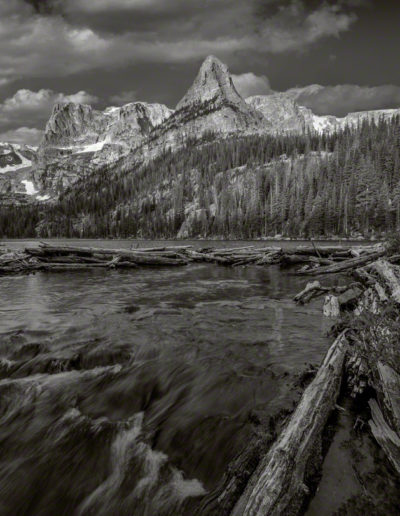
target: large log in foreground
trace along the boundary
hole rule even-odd
[[[347,347],[347,340],[343,332],[333,344],[329,350],[324,361],[311,384],[306,389],[298,406],[288,422],[286,427],[258,467],[233,511],[231,516],[284,516],[297,515],[305,499],[309,495],[308,478],[322,462],[321,451],[321,437],[329,416],[336,403],[340,388],[343,368]]]

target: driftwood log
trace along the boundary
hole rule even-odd
[[[400,476],[400,436],[389,426],[376,400],[374,399],[370,399],[369,404],[371,411],[371,419],[369,423],[372,432],[376,440],[384,451],[390,462]]]
[[[371,262],[387,254],[386,248],[381,250],[366,254],[359,257],[352,258],[335,264],[324,267],[320,267],[302,272],[302,274],[311,275],[318,275],[332,273],[336,273],[341,272],[361,266]]]
[[[327,293],[324,309],[325,315],[339,315],[346,311],[348,315],[346,320],[349,327],[348,338],[351,344],[346,362],[346,378],[348,390],[351,397],[356,398],[366,392],[375,393],[369,401],[371,417],[369,423],[371,431],[377,442],[381,446],[394,469],[400,474],[400,314],[399,310],[400,298],[400,267],[379,257],[382,251],[377,251],[368,255],[362,255],[342,263],[347,267],[351,265],[350,270],[357,282],[345,287],[338,287],[342,292],[336,298],[334,288],[324,287],[317,281],[311,282],[294,298],[296,302],[307,302],[317,296]],[[353,269],[355,263],[364,266]],[[365,391],[368,386],[372,391]]]
[[[297,515],[304,500],[309,494],[308,478],[322,462],[321,451],[321,436],[331,412],[335,407],[340,388],[343,368],[347,347],[347,341],[343,332],[331,346],[315,378],[306,389],[297,408],[289,420],[285,428],[275,443],[266,455],[251,478],[244,493],[233,510],[232,516],[284,516]]]
[[[71,264],[70,270],[84,270],[84,263],[89,270],[91,264],[108,264],[109,268],[122,268],[140,266],[179,266],[194,262],[212,263],[236,267],[252,265],[261,266],[268,266],[274,264],[280,264],[284,266],[302,265],[301,273],[310,274],[321,274],[331,272],[337,272],[358,266],[362,263],[368,263],[376,257],[377,246],[366,246],[355,249],[336,246],[332,247],[300,246],[284,250],[277,246],[259,247],[253,245],[231,248],[206,248],[194,249],[189,245],[134,248],[128,249],[116,249],[62,245],[54,245],[42,242],[36,247],[27,247],[24,251],[0,252],[0,274],[6,274],[26,272],[34,272],[38,270],[56,271],[67,270],[66,264]],[[44,264],[60,264],[60,267],[37,267]]]

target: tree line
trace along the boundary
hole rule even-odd
[[[62,193],[58,201],[50,206],[0,207],[0,235],[11,237],[81,237],[160,238],[193,237],[255,238],[278,235],[296,237],[378,235],[400,229],[400,116],[390,120],[362,121],[355,127],[348,127],[336,133],[319,135],[311,132],[295,135],[256,135],[221,139],[210,133],[201,138],[188,140],[185,146],[174,152],[168,150],[148,164],[123,163],[104,167],[85,180],[80,181]]]

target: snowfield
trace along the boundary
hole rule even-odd
[[[26,194],[29,195],[34,195],[39,192],[36,190],[33,182],[28,180],[22,180],[21,183],[23,183],[25,186]]]

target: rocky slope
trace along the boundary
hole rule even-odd
[[[34,164],[36,157],[36,149],[32,147],[8,143],[0,143],[0,203],[14,201],[18,203],[24,203],[33,200],[45,200],[40,194],[38,186],[34,178]]]
[[[300,106],[291,98],[286,96],[285,93],[274,93],[274,94],[263,96],[262,95],[249,97],[245,100],[249,105],[263,114],[270,124],[270,129],[272,133],[300,133],[308,129],[313,129],[313,112],[307,108]]]
[[[156,156],[166,149],[176,149],[189,138],[197,139],[210,133],[222,137],[232,134],[250,134],[266,132],[270,129],[270,124],[263,114],[245,101],[236,90],[227,66],[214,56],[209,56],[203,63],[192,85],[178,104],[170,117],[152,131],[140,150],[141,157],[145,159]]]
[[[269,125],[260,112],[247,104],[237,91],[234,85],[227,66],[213,56],[209,56],[202,65],[191,87],[176,107],[175,117],[189,124],[188,130],[212,130],[222,133],[265,131]],[[193,115],[191,119],[187,120],[189,115]]]
[[[53,112],[46,126],[43,140],[38,150],[35,166],[35,179],[41,190],[52,196],[57,194],[80,178],[84,177],[103,165],[110,165],[139,146],[152,130],[163,122],[170,116],[172,111],[163,105],[134,102],[118,108],[114,107],[108,108],[104,111],[98,111],[87,105],[69,103],[55,105]]]
[[[328,132],[332,132],[343,129],[347,126],[352,127],[356,126],[359,122],[366,119],[378,122],[380,118],[389,119],[396,115],[400,115],[400,109],[394,109],[354,112],[340,118],[332,115],[316,115],[309,108],[299,105],[290,90],[287,92],[279,92],[268,95],[253,96],[246,99],[247,103],[262,113],[267,120],[271,123],[271,133],[297,133],[307,130],[316,131],[319,133]]]

